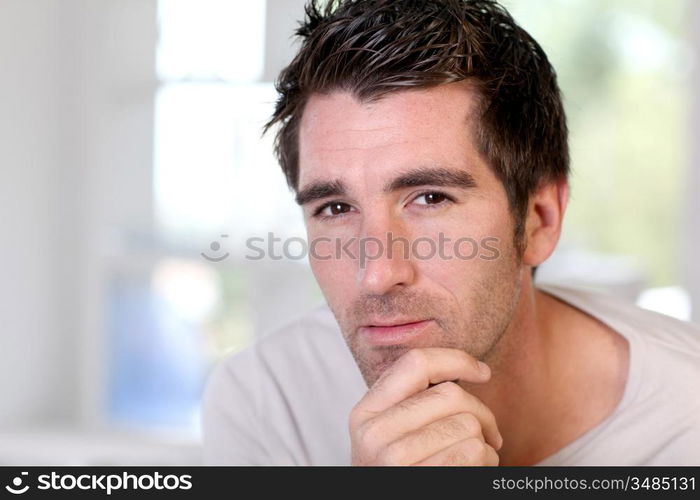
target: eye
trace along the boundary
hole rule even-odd
[[[321,206],[315,210],[314,215],[323,218],[330,218],[338,216],[351,211],[351,206],[343,202],[333,201],[334,202],[329,202]]]
[[[443,203],[447,201],[452,201],[452,198],[444,193],[438,192],[424,192],[426,193],[419,194],[414,200],[416,204],[421,205],[438,205]]]

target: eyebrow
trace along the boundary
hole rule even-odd
[[[454,187],[466,189],[475,188],[477,185],[472,175],[466,171],[449,169],[442,167],[421,167],[403,172],[396,178],[386,184],[383,190],[386,193],[393,192],[404,188],[431,185],[445,187]],[[312,182],[296,195],[296,202],[302,206],[311,202],[328,197],[345,195],[347,191],[345,184],[339,180],[327,181]]]
[[[405,172],[385,186],[384,192],[391,192],[408,187],[416,187],[426,185],[430,185],[446,187],[454,187],[467,189],[476,187],[477,185],[472,175],[464,170],[454,170],[441,167],[421,167]]]
[[[310,184],[302,190],[296,195],[296,202],[300,205],[304,205],[317,200],[333,196],[341,196],[346,194],[347,190],[344,183],[340,180],[336,180],[331,182],[314,182]]]

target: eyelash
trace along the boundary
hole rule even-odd
[[[455,202],[454,198],[446,193],[441,191],[429,190],[417,194],[411,201],[414,201],[422,196],[433,194],[442,195],[445,199],[445,201],[434,204],[422,204],[422,209],[432,209],[437,208],[447,202]],[[336,215],[322,215],[321,213],[328,207],[334,204],[339,204],[348,205],[342,201],[334,200],[323,204],[314,210],[313,215],[315,217],[322,220],[337,219],[347,214],[348,213],[344,213]]]

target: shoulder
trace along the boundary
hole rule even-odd
[[[538,288],[588,313],[613,327],[623,327],[622,335],[630,332],[639,334],[645,341],[654,346],[679,353],[696,359],[700,357],[700,325],[672,317],[653,311],[642,308],[625,298],[589,288],[566,286],[551,284],[538,285]]]
[[[628,340],[630,348],[630,364],[625,393],[622,400],[611,417],[602,425],[596,439],[590,438],[579,454],[577,464],[607,464],[615,462],[649,465],[686,465],[700,463],[700,392],[696,389],[700,384],[700,326],[639,307],[626,299],[594,290],[561,286],[547,285],[539,288],[599,319]]]
[[[627,299],[595,290],[584,288],[546,284],[537,287],[597,318],[625,337],[634,347],[635,364],[640,365],[640,372],[645,374],[645,391],[666,392],[676,393],[700,384],[700,325],[668,316],[660,313],[642,308]],[[700,410],[700,397],[695,397],[695,402]]]

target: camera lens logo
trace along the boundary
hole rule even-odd
[[[208,261],[217,263],[222,261],[228,258],[230,254],[227,252],[220,256],[211,256],[203,252],[200,254]],[[213,241],[210,245],[210,249],[214,252],[218,252],[221,248],[221,244],[217,241]],[[220,238],[228,238],[228,234],[222,234]]]
[[[13,486],[8,486],[10,485],[5,486],[6,490],[13,494],[23,494],[29,489],[29,485],[25,485],[24,487],[21,487],[23,480],[22,476],[27,476],[29,472],[21,472],[21,476],[16,476],[18,477],[13,478],[12,483]]]

